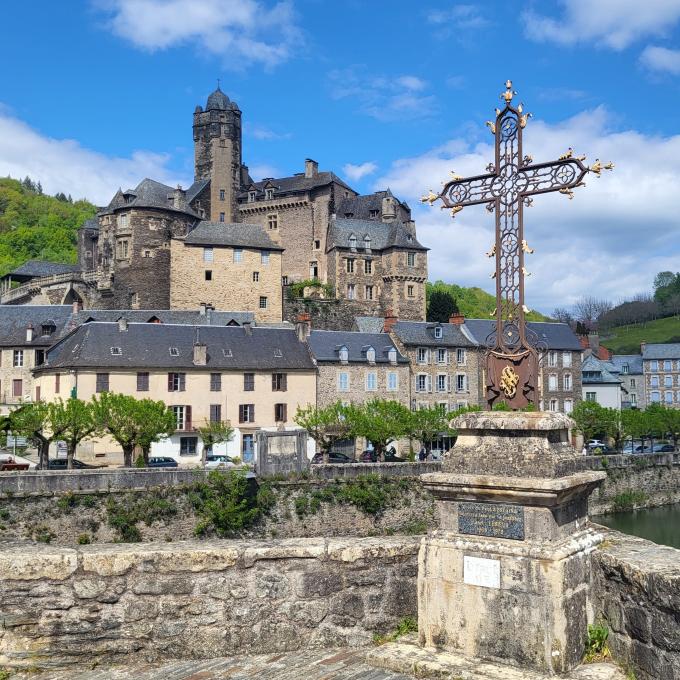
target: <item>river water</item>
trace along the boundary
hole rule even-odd
[[[670,505],[652,508],[635,510],[604,515],[597,515],[590,518],[595,522],[624,533],[641,537],[659,544],[680,548],[680,504]]]

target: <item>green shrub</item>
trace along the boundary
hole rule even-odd
[[[140,498],[129,495],[120,502],[109,497],[106,508],[109,525],[118,531],[120,539],[124,542],[137,542],[141,540],[141,534],[137,526],[138,523],[143,522],[148,526],[157,521],[168,519],[177,514],[177,508],[172,501],[167,498],[167,491],[155,491]]]
[[[82,545],[86,545],[91,543],[91,539],[89,535],[90,534],[84,533],[79,535],[77,540],[78,544]]]
[[[637,490],[629,490],[624,492],[620,493],[613,497],[612,502],[612,507],[615,512],[619,512],[631,510],[638,506],[643,505],[649,498],[645,492]]]
[[[373,639],[374,644],[378,645],[394,641],[404,635],[418,631],[417,621],[415,618],[408,616],[399,621],[394,631],[386,635],[374,634]]]
[[[341,489],[339,496],[340,501],[353,505],[365,513],[371,515],[376,515],[384,511],[390,503],[390,499],[388,490],[391,485],[389,480],[383,480],[377,475],[365,475],[357,478],[346,483]]]
[[[134,467],[137,468],[146,468],[146,463],[144,458],[142,454],[138,455],[134,462]]]
[[[45,543],[50,543],[52,539],[57,535],[50,531],[48,527],[44,526],[40,526],[35,529],[34,534],[34,540]]]
[[[57,507],[66,513],[70,513],[72,509],[76,507],[78,503],[77,497],[74,493],[69,491],[63,494],[57,501]]]
[[[0,668],[0,680],[8,680],[11,678],[12,672],[4,668]]]
[[[6,521],[10,519],[10,512],[8,508],[1,508],[0,511],[0,519]]]
[[[604,660],[611,656],[608,646],[608,641],[609,631],[608,627],[601,622],[588,625],[588,633],[586,641],[584,659],[588,663]]]

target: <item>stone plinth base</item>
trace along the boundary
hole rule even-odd
[[[551,676],[540,672],[487,662],[450,652],[445,652],[419,647],[415,643],[415,639],[403,639],[397,642],[384,645],[369,652],[366,658],[369,664],[376,667],[420,678],[433,678],[451,680],[546,680]],[[575,669],[563,678],[566,680],[625,680],[625,675],[619,668],[610,664],[588,664]]]
[[[458,652],[470,657],[500,660],[549,673],[562,673],[578,665],[582,657],[587,627],[588,586],[590,579],[590,553],[602,540],[601,534],[586,528],[560,541],[542,544],[455,534],[444,531],[434,532],[424,539],[420,549],[418,582],[420,643],[425,646]]]

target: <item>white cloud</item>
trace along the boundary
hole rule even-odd
[[[345,164],[343,167],[343,172],[350,180],[357,181],[368,175],[373,174],[378,168],[377,164],[373,162],[366,162],[357,165],[351,164]]]
[[[680,75],[680,50],[666,48],[658,46],[647,46],[643,51],[640,57],[640,61],[642,65],[652,70],[670,73],[673,75]]]
[[[292,133],[278,133],[265,126],[254,123],[246,122],[244,126],[244,132],[246,135],[258,140],[265,141],[272,141],[285,139],[289,139],[292,137]]]
[[[638,40],[651,36],[664,35],[680,18],[680,2],[676,0],[605,0],[561,0],[563,15],[558,19],[528,11],[523,14],[527,36],[535,40],[553,42],[564,45],[583,43],[601,44],[616,50],[621,50]]]
[[[128,158],[112,157],[84,147],[74,140],[48,138],[23,122],[11,116],[6,110],[0,109],[0,176],[10,175],[15,178],[29,176],[36,181],[40,181],[45,192],[51,194],[59,192],[72,195],[74,199],[85,198],[101,206],[108,203],[119,186],[124,189],[136,186],[143,178],[149,177],[173,186],[179,183],[186,187],[192,182],[187,178],[181,178],[168,169],[169,155],[137,150]]]
[[[680,135],[669,137],[648,136],[634,130],[615,132],[609,129],[610,115],[600,107],[554,125],[533,120],[525,130],[524,150],[539,161],[555,158],[571,146],[579,153],[587,153],[591,163],[595,158],[616,161],[615,171],[598,178],[590,174],[586,179],[587,186],[576,190],[573,202],[558,193],[536,196],[533,208],[525,209],[525,232],[536,254],[527,258],[527,268],[534,273],[527,281],[527,305],[551,312],[554,307],[568,305],[585,293],[616,300],[651,288],[654,274],[665,269],[676,270],[680,249],[680,225],[676,216],[675,197],[680,180]],[[464,208],[453,221],[448,213],[419,204],[419,197],[448,178],[451,169],[464,176],[481,173],[493,157],[492,138],[488,142],[471,145],[462,139],[454,139],[417,157],[398,160],[375,184],[376,188],[387,186],[412,206],[420,240],[432,249],[429,256],[430,280],[439,278],[465,285],[477,285],[493,293],[492,262],[483,256],[493,241],[494,218],[481,206]]]
[[[402,75],[394,77],[376,76],[366,76],[358,66],[330,71],[327,78],[332,99],[351,99],[356,102],[360,111],[378,120],[389,122],[419,119],[431,116],[437,111],[437,101],[434,95],[423,92],[428,86],[427,82],[413,75]]]
[[[225,67],[239,70],[252,63],[272,67],[287,60],[302,42],[302,34],[297,24],[292,2],[285,0],[272,4],[257,0],[94,0],[96,5],[108,15],[107,25],[114,34],[131,42],[134,46],[151,52],[184,45],[195,45],[201,52],[221,57]]]
[[[489,21],[483,15],[479,7],[472,4],[457,4],[448,9],[430,11],[427,15],[428,22],[435,25],[443,27],[449,31],[456,30],[472,30],[482,28],[489,25]]]

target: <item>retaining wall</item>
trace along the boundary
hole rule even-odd
[[[268,542],[261,541],[97,546],[85,546],[74,549],[24,545],[5,545],[0,553],[0,616],[3,625],[0,637],[0,664],[12,667],[62,667],[77,663],[124,662],[132,652],[138,659],[197,658],[296,650],[307,647],[358,646],[370,643],[374,633],[391,631],[402,617],[415,615],[418,537],[354,539],[302,539]]]

